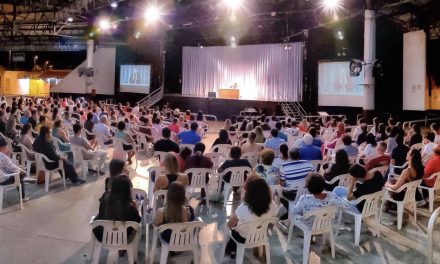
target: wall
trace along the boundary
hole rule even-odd
[[[101,48],[96,50],[93,57],[95,73],[93,79],[93,86],[92,88],[96,90],[96,94],[114,95],[115,79],[115,72],[116,48]],[[79,77],[78,72],[78,68],[82,67],[86,67],[86,61],[84,61],[70,73],[57,85],[51,89],[51,93],[63,93],[86,94],[86,77]]]

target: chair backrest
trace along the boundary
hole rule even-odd
[[[425,166],[428,161],[430,160],[433,155],[433,153],[430,153],[432,154],[426,155],[426,156],[422,158],[422,162],[424,166]]]
[[[38,152],[34,152],[35,158],[36,159],[37,171],[42,169],[46,169],[45,162],[45,161],[47,162],[51,161],[43,154]],[[61,166],[64,164],[61,162],[59,162],[60,166]],[[59,167],[56,169],[62,169],[60,170],[64,169]]]
[[[207,225],[202,221],[191,221],[193,222],[177,223],[165,224],[160,226],[157,230],[159,233],[167,230],[171,230],[170,240],[168,244],[170,251],[180,251],[189,250],[199,246],[199,233],[202,228]]]
[[[358,202],[364,201],[364,204],[363,209],[361,213],[363,217],[368,217],[377,214],[378,210],[379,201],[383,193],[382,191],[378,191],[378,192],[362,196],[357,199],[356,202],[360,203]]]
[[[222,174],[225,175],[228,173],[232,173],[231,174],[229,185],[235,187],[237,187],[242,186],[245,180],[245,175],[246,173],[250,173],[252,170],[251,168],[247,167],[232,167],[225,170],[224,170]]]
[[[415,201],[415,199],[417,188],[422,182],[422,179],[419,180],[413,181],[405,184],[401,186],[402,190],[405,189],[406,189],[405,194],[403,201],[404,203],[413,202]]]
[[[142,217],[144,217],[144,215],[147,211],[148,203],[147,193],[144,190],[136,188],[132,188],[131,192],[132,198],[136,203],[138,211],[142,214]]]
[[[321,170],[323,163],[323,161],[321,160],[312,160],[310,161],[312,164],[315,172],[319,172]]]
[[[191,174],[191,182],[188,188],[203,188],[207,186],[206,179],[206,175],[212,175],[213,171],[212,169],[198,168],[190,168],[192,169],[187,169],[184,173],[188,175]]]
[[[129,221],[124,222],[107,220],[96,220],[91,223],[93,229],[101,225],[103,228],[102,246],[107,249],[121,249],[126,248],[128,244],[127,229],[131,226],[136,232],[140,232],[141,227],[140,223]]]
[[[163,167],[157,166],[152,166],[151,168],[150,166],[147,170],[149,173],[150,178],[154,171],[154,173],[156,178],[156,180],[159,175],[159,174],[164,173],[165,169]]]
[[[215,169],[219,168],[226,158],[227,157],[220,153],[205,153],[204,155],[212,160],[214,169]]]
[[[247,152],[242,155],[242,159],[247,159],[254,168],[257,164],[258,164],[260,156],[260,153],[258,152]]]
[[[440,189],[440,172],[436,172],[438,173],[435,173],[429,177],[436,177],[434,184],[432,188],[435,190],[436,190]]]
[[[349,156],[349,160],[350,164],[357,164],[359,160],[357,156]]]
[[[156,212],[158,208],[158,201],[159,197],[163,197],[164,199],[164,205],[165,203],[167,194],[167,190],[157,190],[157,191],[153,193],[153,202],[154,200],[152,214],[153,216]]]
[[[257,247],[266,244],[268,237],[268,232],[269,224],[274,224],[278,221],[276,217],[271,217],[269,218],[261,219],[250,221],[243,222],[236,226],[235,229],[242,229],[247,230],[248,233],[246,238],[245,247]]]
[[[186,147],[190,149],[192,152],[195,146],[195,144],[180,144],[179,146],[180,150],[182,150]]]
[[[377,167],[372,169],[368,171],[369,174],[373,174],[377,171],[378,171],[383,175],[381,176],[385,176],[386,172],[388,171],[389,167],[388,165],[384,165],[384,166]]]
[[[428,234],[427,240],[428,244],[427,249],[427,255],[428,259],[427,264],[432,264],[433,262],[433,232],[434,226],[437,220],[440,213],[440,207],[434,211],[429,220],[427,231],[427,236]]]
[[[350,182],[351,176],[350,174],[341,174],[343,175],[339,175],[334,178],[333,178],[331,182],[336,183],[334,182],[338,182],[338,186],[346,187],[348,188]]]
[[[313,223],[311,227],[311,231],[312,235],[325,233],[332,230],[332,224],[333,220],[335,217],[336,208],[332,206],[328,206],[324,207],[321,207],[313,210],[305,214],[302,218],[305,219],[313,218]]]
[[[154,151],[154,156],[157,157],[158,157],[159,161],[159,162],[163,162],[165,158],[165,157],[168,153],[169,152],[159,151]]]
[[[306,187],[306,182],[304,178],[303,180],[299,180],[290,184],[290,185],[288,188],[288,190],[296,190],[296,194],[295,199],[294,201],[290,201],[294,204],[299,200],[301,196],[309,194],[309,192],[307,188]]]
[[[71,145],[71,150],[73,154],[74,162],[76,164],[82,162],[84,160],[83,157],[82,149],[81,147],[74,144]]]
[[[231,148],[232,148],[232,145],[228,144],[217,144],[219,145],[212,146],[210,150],[210,152],[217,152],[222,154],[226,156],[228,156]]]

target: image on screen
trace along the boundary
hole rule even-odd
[[[148,94],[150,90],[150,83],[151,65],[121,65],[120,70],[120,91],[130,93],[139,93]]]
[[[364,92],[363,81],[364,83],[364,69],[358,77],[350,77],[349,62],[346,62],[320,62],[318,70],[319,77],[318,80],[318,101],[320,106],[352,106],[357,107],[362,105]]]

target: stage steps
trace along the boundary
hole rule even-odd
[[[146,96],[140,100],[138,102],[140,106],[146,106],[147,108],[148,109],[152,107],[157,103],[163,98],[163,87],[160,87],[160,88],[154,91]]]
[[[280,105],[284,115],[292,116],[293,117],[297,120],[301,120],[305,118],[306,118],[307,114],[299,102],[281,102]]]

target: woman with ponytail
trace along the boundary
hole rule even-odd
[[[203,155],[205,150],[205,145],[202,143],[197,143],[194,148],[193,151],[193,155],[189,156],[186,160],[186,169],[197,168],[201,168],[212,169],[213,167],[213,163],[211,159],[210,158]],[[203,188],[201,192],[202,193],[202,197],[205,197],[205,191]],[[191,176],[192,178],[191,172],[190,174],[188,174],[189,181],[191,184]],[[206,183],[208,183],[209,179],[209,175],[206,175]]]

